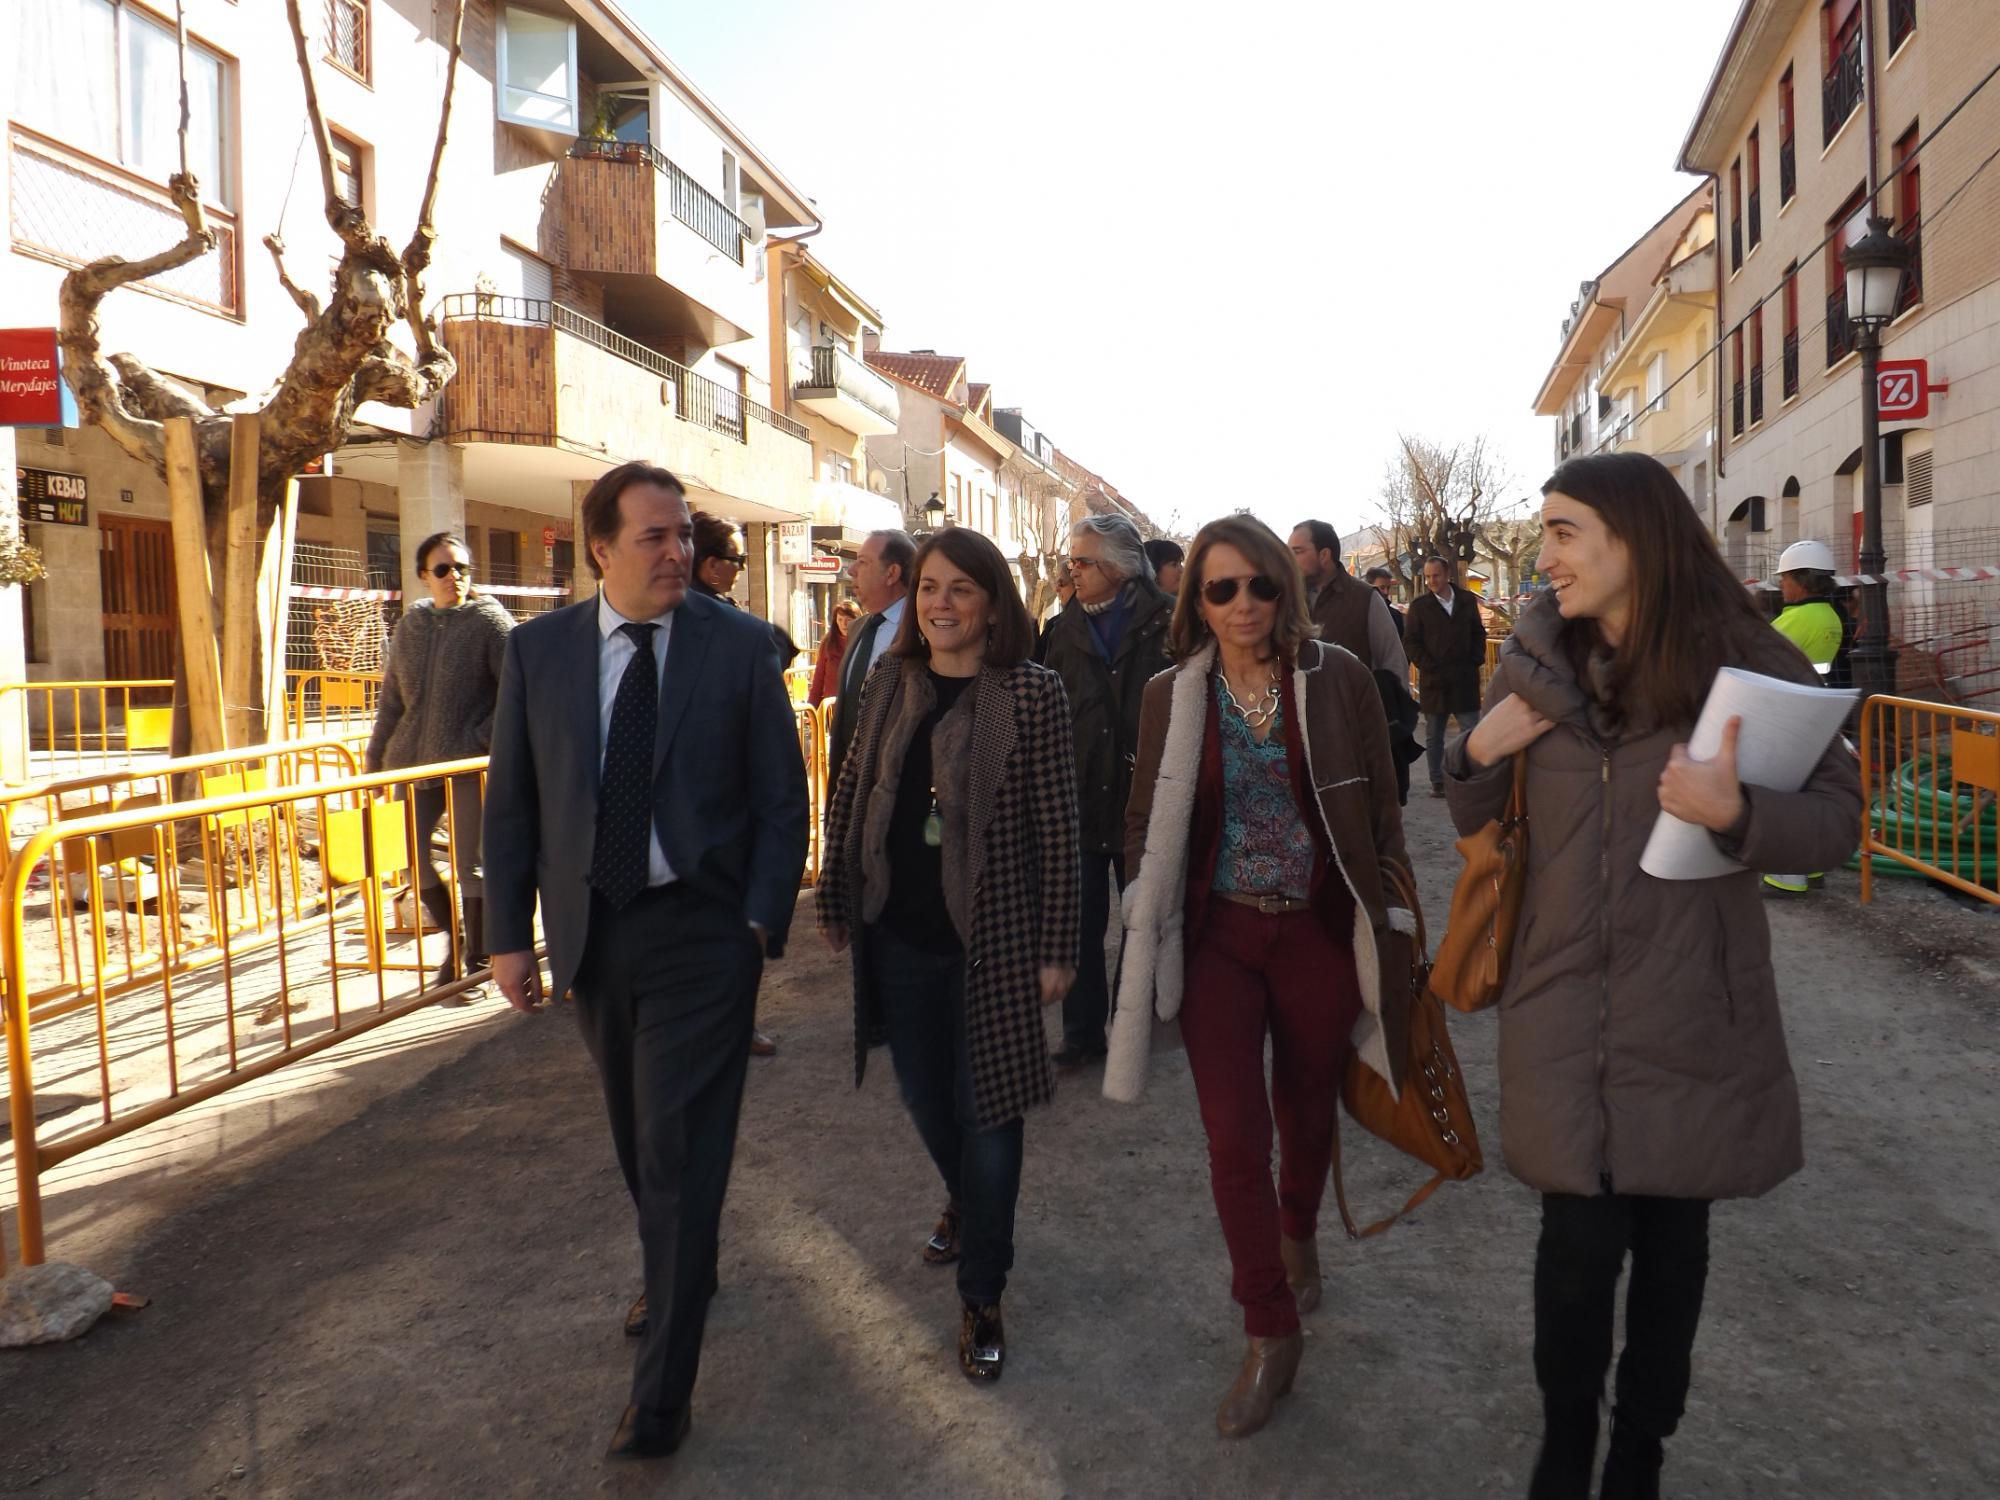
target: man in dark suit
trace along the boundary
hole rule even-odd
[[[894,640],[905,607],[909,569],[917,549],[914,540],[902,530],[884,529],[866,536],[850,569],[850,582],[866,617],[855,626],[841,664],[834,722],[829,737],[826,801],[829,807],[858,720],[861,692],[869,671]]]
[[[768,626],[689,589],[693,524],[680,482],[663,468],[628,462],[598,479],[581,508],[587,560],[603,586],[597,597],[530,621],[508,637],[486,790],[487,916],[495,979],[512,1005],[527,1012],[541,1003],[533,924],[538,894],[555,996],[573,993],[584,1038],[600,1073],[618,1159],[638,1210],[645,1294],[627,1319],[641,1334],[630,1398],[609,1456],[644,1458],[673,1452],[685,1438],[708,1302],[714,1290],[719,1218],[732,1160],[758,982],[765,957],[779,955],[798,894],[809,834],[804,769]]]
[[[1428,765],[1433,797],[1444,797],[1443,758],[1447,720],[1455,719],[1460,733],[1469,733],[1480,721],[1481,677],[1486,655],[1486,635],[1477,597],[1454,587],[1452,564],[1435,556],[1424,563],[1425,592],[1412,603],[1406,617],[1404,639],[1410,662],[1418,668],[1420,705],[1425,717]]]

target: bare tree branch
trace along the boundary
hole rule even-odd
[[[331,137],[318,96],[299,0],[285,0],[305,95],[309,125],[322,182],[325,218],[336,235],[350,251],[364,249],[372,235],[363,209],[340,198],[336,186]]]
[[[116,369],[127,409],[153,421],[163,421],[170,417],[186,417],[198,423],[215,415],[214,409],[200,396],[179,382],[157,372],[128,353],[109,355],[109,362]]]
[[[285,247],[281,234],[271,233],[264,237],[263,243],[271,255],[281,285],[305,316],[308,322],[316,321],[321,315],[322,305],[318,297],[297,285],[289,276],[283,259]]]
[[[443,96],[434,149],[413,235],[402,257],[405,311],[421,364],[443,370],[436,383],[440,390],[455,372],[455,363],[437,341],[435,325],[424,307],[423,277],[429,266],[436,235],[433,218],[443,156],[446,147],[461,53],[465,0],[456,0],[452,17]]]

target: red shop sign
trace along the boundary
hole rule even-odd
[[[61,377],[58,363],[56,330],[52,328],[0,329],[0,426],[59,426],[63,423]]]
[[[1923,360],[1882,361],[1878,368],[1877,394],[1879,417],[1888,422],[1926,419],[1930,412],[1930,395],[1948,392],[1948,383],[1932,384],[1929,379],[1927,361]]]

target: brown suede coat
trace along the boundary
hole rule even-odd
[[[1351,1039],[1362,1061],[1398,1089],[1407,1037],[1414,913],[1395,905],[1382,866],[1408,866],[1386,721],[1371,671],[1345,649],[1308,640],[1286,681],[1285,714],[1297,726],[1303,773],[1333,866],[1323,877],[1345,887],[1339,911],[1352,911],[1351,931],[1334,936],[1352,951],[1364,1004]],[[1157,1026],[1176,1022],[1184,992],[1185,950],[1203,905],[1198,898],[1214,872],[1190,869],[1205,741],[1213,731],[1209,679],[1215,651],[1212,643],[1182,664],[1148,682],[1143,703],[1136,774],[1126,816],[1125,948],[1103,1087],[1107,1096],[1129,1102],[1140,1095]]]
[[[1502,1143],[1508,1167],[1523,1183],[1546,1192],[1595,1195],[1607,1180],[1620,1193],[1706,1199],[1757,1196],[1799,1170],[1803,1162],[1799,1101],[1785,1042],[1757,871],[1830,869],[1846,860],[1859,840],[1860,794],[1854,757],[1836,740],[1798,793],[1746,787],[1747,817],[1717,844],[1749,869],[1712,880],[1660,881],[1640,871],[1639,861],[1659,811],[1657,787],[1671,749],[1688,738],[1691,724],[1612,726],[1578,681],[1559,640],[1561,620],[1552,595],[1532,605],[1502,649],[1486,708],[1516,692],[1556,725],[1526,751],[1530,873],[1498,1021]],[[1511,787],[1511,761],[1475,773],[1462,735],[1447,751],[1449,806],[1461,834],[1478,829],[1502,810]],[[1774,631],[1746,621],[1730,654],[1730,665],[1803,683],[1818,681],[1804,655]]]

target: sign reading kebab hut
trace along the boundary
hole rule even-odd
[[[0,426],[59,426],[63,424],[62,383],[58,361],[56,330],[47,328],[0,329]]]

